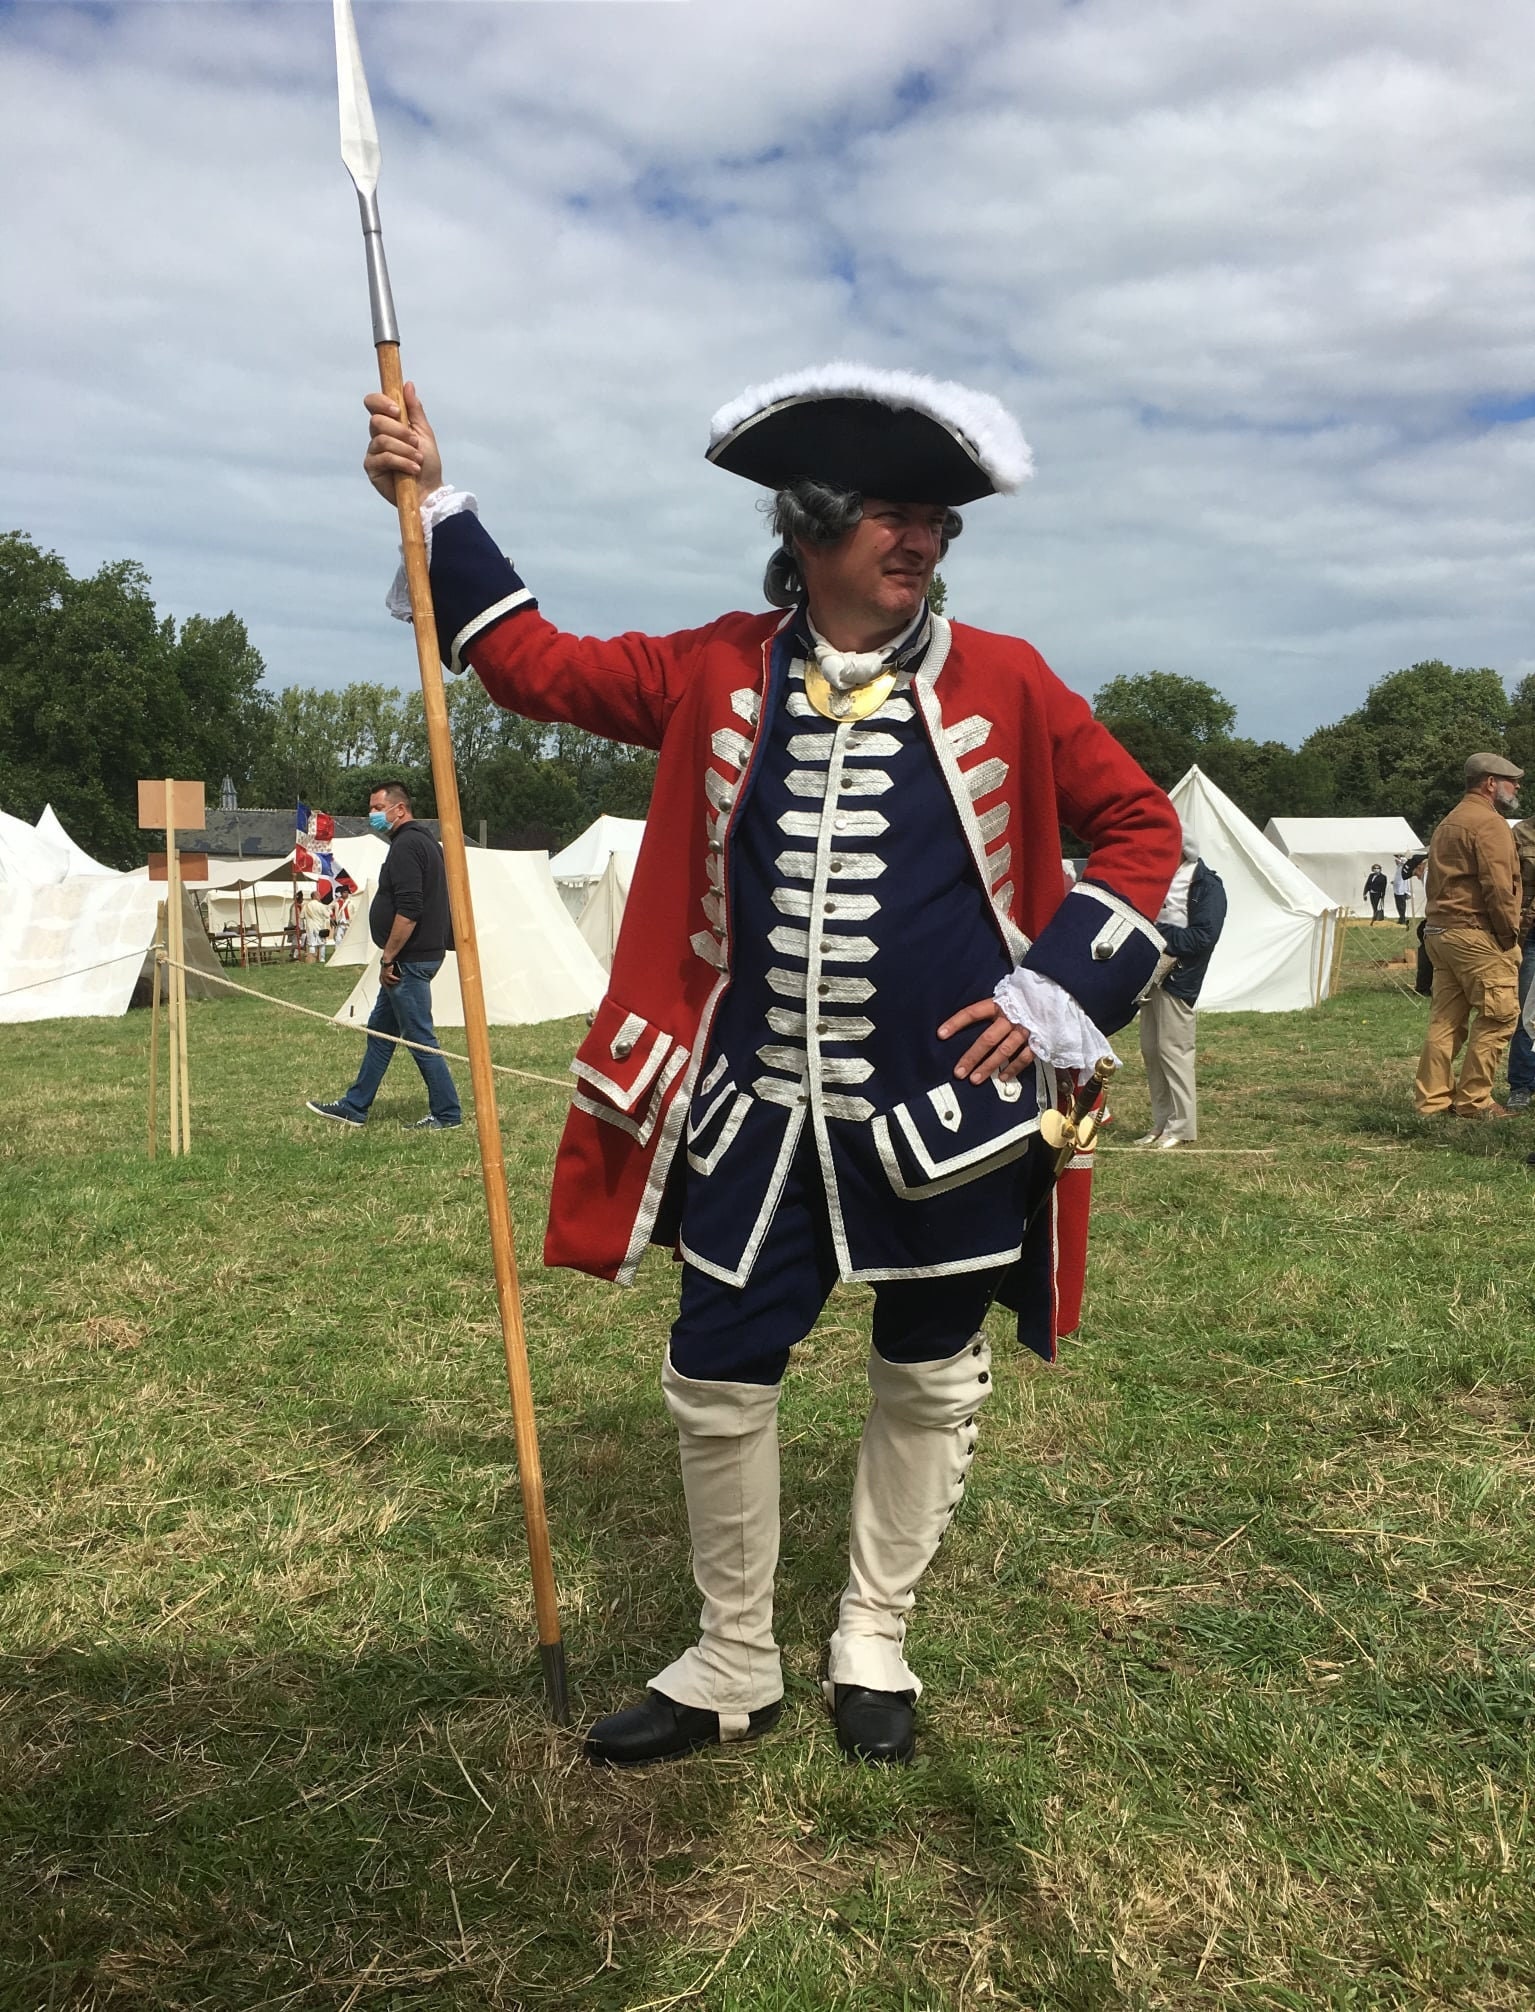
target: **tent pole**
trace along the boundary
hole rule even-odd
[[[163,902],[158,909],[154,943],[152,979],[148,1091],[148,1157],[153,1160],[157,1155],[157,1113],[160,992],[167,975],[167,968],[163,960],[165,925],[165,910]]]

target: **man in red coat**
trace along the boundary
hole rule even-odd
[[[606,998],[572,1067],[578,1082],[556,1169],[545,1260],[630,1282],[649,1241],[675,1247],[683,1261],[681,1303],[662,1367],[663,1394],[676,1423],[702,1616],[699,1639],[653,1680],[640,1703],[598,1722],[586,1742],[593,1760],[629,1765],[763,1733],[780,1714],[783,1680],[771,1619],[778,1544],[777,1396],[782,1372],[839,1278],[873,1284],[872,1394],[852,1503],[849,1573],[823,1675],[842,1751],[867,1763],[909,1760],[920,1682],[905,1656],[906,1615],[961,1495],[991,1374],[983,1318],[996,1296],[1019,1310],[1021,1335],[1048,1355],[1081,1267],[1050,1189],[1054,1162],[1037,1140],[1041,1115],[1102,1057],[1151,979],[1162,944],[1151,923],[1179,858],[1180,826],[1167,800],[1028,645],[933,617],[926,592],[967,502],[1019,486],[1031,457],[1011,418],[987,395],[912,375],[837,364],[758,387],[715,415],[708,458],[772,490],[778,544],[764,586],[775,613],[733,615],[674,637],[577,638],[554,629],[461,494],[444,488],[436,443],[412,389],[405,416],[375,393],[367,471],[386,497],[401,470],[422,482],[439,632],[451,668],[471,665],[499,704],[659,750],[656,786]],[[1093,845],[1085,877],[1062,899],[1058,823]]]

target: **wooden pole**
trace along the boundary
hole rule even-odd
[[[181,1122],[179,1014],[179,999],[175,962],[166,964],[169,1122],[169,1148],[172,1158],[183,1152]],[[177,957],[175,920],[178,904],[179,874],[174,821],[175,814],[173,784],[169,778],[165,784],[166,876],[166,933],[168,956],[173,961]]]
[[[409,587],[453,928],[511,1405],[544,1682],[551,1715],[560,1723],[568,1722],[569,1709],[564,1656],[502,1145],[454,759],[445,699],[417,483],[412,477],[396,476],[396,495],[405,567]],[[406,410],[398,343],[387,341],[376,344],[381,388],[404,418]]]
[[[165,911],[163,902],[158,908],[152,969],[151,1034],[149,1062],[148,1111],[148,1157],[154,1160],[157,1156],[158,1043],[159,1039],[160,991],[168,973],[162,957],[165,931]]]
[[[177,963],[175,973],[178,992],[178,1033],[182,1134],[182,1152],[190,1151],[190,1122],[187,1001],[185,964],[186,946],[184,919],[184,906],[178,865],[176,908]]]

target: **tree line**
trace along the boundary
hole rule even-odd
[[[287,807],[299,800],[337,815],[366,813],[369,788],[382,775],[404,780],[421,815],[436,815],[422,695],[368,682],[331,690],[292,686],[274,694],[264,683],[265,666],[238,616],[192,617],[180,625],[155,609],[148,575],[136,561],[117,561],[83,578],[20,532],[0,533],[0,808],[32,822],[50,800],[72,837],[105,863],[124,867],[142,863],[156,835],[137,829],[136,780],[166,774],[204,779],[212,802],[227,775],[245,807]],[[601,813],[645,816],[656,761],[650,752],[613,744],[577,728],[530,723],[496,707],[472,675],[446,680],[464,820],[472,836],[483,820],[491,845],[558,851]]]
[[[136,779],[165,774],[233,780],[242,806],[284,807],[298,800],[341,816],[365,811],[369,786],[382,774],[405,779],[423,816],[436,813],[421,694],[366,681],[331,690],[292,685],[275,694],[264,683],[264,663],[236,614],[177,622],[157,612],[146,571],[127,559],[82,578],[20,531],[0,535],[0,808],[32,821],[50,800],[77,842],[111,865],[142,862],[152,836],[136,829]],[[1363,705],[1293,746],[1239,736],[1235,707],[1207,682],[1161,671],[1109,679],[1095,695],[1095,711],[1159,784],[1169,788],[1195,762],[1261,827],[1271,815],[1402,814],[1424,838],[1461,792],[1464,755],[1482,747],[1505,753],[1523,767],[1535,760],[1535,675],[1509,696],[1498,673],[1427,660],[1390,674],[1371,687]],[[644,817],[654,774],[655,756],[573,728],[532,723],[496,708],[473,676],[448,680],[448,701],[464,816],[471,835],[483,820],[491,844],[558,850],[601,813]]]
[[[1261,828],[1273,816],[1403,815],[1423,840],[1463,792],[1465,756],[1480,749],[1503,753],[1522,768],[1535,760],[1535,674],[1524,678],[1510,697],[1498,672],[1489,668],[1458,668],[1431,658],[1392,673],[1371,686],[1362,705],[1331,724],[1318,727],[1295,748],[1276,741],[1257,742],[1236,734],[1236,708],[1206,682],[1159,671],[1110,679],[1095,696],[1094,711],[1158,783],[1169,789],[1195,763]]]

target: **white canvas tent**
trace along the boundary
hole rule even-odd
[[[551,878],[545,853],[469,848],[467,858],[488,1015],[492,1025],[522,1025],[587,1013],[596,1008],[606,989],[606,973],[576,929]],[[456,958],[450,954],[433,984],[433,1017],[438,1028],[464,1025]],[[369,959],[350,995],[333,1018],[341,1024],[362,1026],[371,1011],[378,992],[378,951],[370,946]],[[360,913],[352,925],[368,934]]]
[[[1202,858],[1222,879],[1228,899],[1227,923],[1213,956],[1199,1002],[1201,1011],[1287,1011],[1315,1005],[1329,994],[1339,908],[1240,811],[1195,765],[1170,794],[1187,831],[1195,837]]]
[[[47,810],[36,829],[0,811],[0,1024],[70,1017],[115,1017],[126,1011],[143,981],[154,973],[152,956],[158,910],[164,898],[164,889],[130,873],[120,873],[94,862]],[[183,894],[188,964],[214,974],[218,969],[190,895]],[[188,996],[217,996],[208,982],[188,973]],[[148,1002],[150,986],[142,983],[142,996]]]
[[[578,918],[613,856],[626,857],[631,867],[646,829],[643,820],[620,818],[603,814],[576,839],[548,862],[550,871],[572,918]]]
[[[34,887],[59,884],[69,876],[71,863],[67,844],[46,835],[21,819],[0,811],[0,886]]]
[[[209,927],[213,933],[239,932],[242,920],[247,931],[280,936],[293,921],[293,898],[290,880],[267,880],[254,885],[213,887],[207,891],[197,888]]]
[[[73,840],[48,803],[38,818],[35,829],[44,840],[64,848],[69,861],[68,874],[72,876],[93,876],[116,877],[118,871],[97,861]]]
[[[589,895],[578,920],[579,932],[605,970],[610,971],[629,892],[633,869],[633,856],[615,852],[610,857],[606,868]]]
[[[1419,854],[1424,848],[1406,819],[1397,816],[1305,818],[1271,817],[1262,834],[1300,869],[1338,907],[1350,915],[1369,916],[1372,910],[1362,890],[1371,866],[1378,863],[1390,881],[1393,875],[1395,854]],[[1412,884],[1414,913],[1422,909],[1422,887],[1416,880]],[[1388,898],[1387,912],[1395,915]]]

